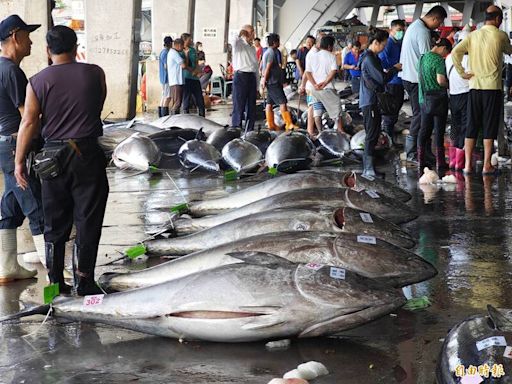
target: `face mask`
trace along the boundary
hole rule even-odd
[[[404,31],[397,31],[394,36],[396,40],[402,40],[404,36]]]

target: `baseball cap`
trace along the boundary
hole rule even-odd
[[[41,24],[27,24],[17,15],[11,15],[6,18],[0,22],[0,40],[2,41],[7,39],[11,35],[16,32],[20,30],[25,30],[29,32],[32,32],[41,26]]]

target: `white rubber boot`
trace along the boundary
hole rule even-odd
[[[23,259],[25,263],[36,263],[40,262],[46,268],[45,242],[44,238],[44,234],[42,234],[33,236],[33,240],[36,250],[35,252],[30,252],[23,254]]]
[[[37,271],[30,271],[19,265],[17,259],[17,244],[16,229],[0,229],[0,283],[6,283],[15,280],[31,278],[37,274]]]

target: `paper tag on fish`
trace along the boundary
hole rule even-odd
[[[505,349],[503,356],[509,359],[512,359],[512,348],[511,346],[507,346]]]
[[[365,187],[364,189],[364,186],[361,186],[357,184],[355,185],[353,186],[355,187],[352,187],[353,190],[357,192],[361,192],[364,191]]]
[[[372,190],[366,190],[366,193],[372,198],[377,199],[375,198],[380,198],[380,197],[378,193]]]
[[[311,269],[316,271],[322,268],[323,266],[322,264],[314,263],[309,263],[305,265],[307,267],[305,268]]]
[[[363,222],[368,223],[373,223],[373,221],[372,216],[368,213],[360,213],[360,216]]]
[[[171,207],[171,212],[175,213],[180,214],[187,211],[188,209],[189,208],[187,203],[183,203],[175,206]]]
[[[362,243],[372,244],[376,244],[376,239],[374,236],[358,235],[357,238],[357,242]]]
[[[59,295],[59,285],[58,283],[54,283],[44,287],[43,293],[44,297],[44,304],[48,304],[52,302],[55,297]]]
[[[371,181],[375,181],[375,178],[371,176],[361,174],[360,177],[361,177],[367,180]]]
[[[238,173],[234,170],[230,170],[225,172],[224,173],[224,180],[228,181],[232,181],[237,179],[238,177]]]
[[[277,168],[273,167],[271,167],[268,169],[268,173],[273,176],[277,175],[278,172]]]
[[[103,301],[104,295],[105,294],[100,294],[96,295],[89,295],[85,296],[83,302],[83,306],[92,306],[101,305]]]
[[[330,277],[332,278],[344,280],[346,271],[342,268],[332,267],[330,269]]]
[[[504,336],[493,336],[495,337],[490,337],[486,339],[476,342],[476,344],[478,351],[494,346],[507,346],[507,343]]]

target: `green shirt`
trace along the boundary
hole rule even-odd
[[[194,70],[197,64],[197,53],[194,47],[189,47],[188,56],[188,61],[187,66]],[[183,70],[184,75],[184,79],[195,79],[197,80],[198,78],[192,75],[192,73],[187,70]]]
[[[444,87],[440,86],[436,79],[438,74],[446,76],[445,60],[439,55],[433,52],[428,52],[420,58],[418,65],[419,91],[419,103],[424,104],[424,91],[432,91],[445,89]],[[423,90],[422,82],[425,87],[425,90]]]

